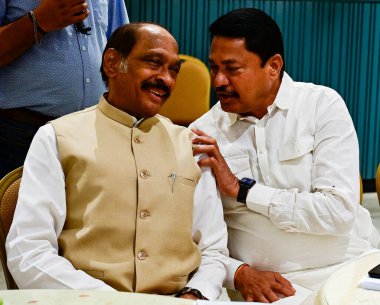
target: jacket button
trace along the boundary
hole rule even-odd
[[[141,219],[145,219],[149,216],[149,212],[145,210],[144,210],[140,212],[140,217]]]
[[[141,260],[145,260],[146,256],[147,255],[143,252],[139,252],[137,255],[138,259]]]
[[[144,179],[147,179],[150,175],[149,171],[147,170],[142,170],[140,173],[140,177]]]
[[[138,136],[137,135],[134,139],[134,142],[138,144],[139,144],[143,142],[141,138]]]

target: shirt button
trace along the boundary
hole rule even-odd
[[[86,46],[82,46],[82,50],[85,51],[86,50]]]
[[[143,142],[141,138],[138,136],[137,135],[134,139],[134,142],[138,144],[139,144]]]
[[[90,83],[90,78],[86,78],[85,81],[86,83]]]
[[[144,210],[140,212],[140,217],[141,219],[145,219],[149,216],[149,212],[145,210]]]
[[[141,260],[145,260],[146,256],[147,255],[143,252],[139,252],[137,255],[138,259]]]
[[[146,170],[142,170],[140,173],[140,177],[144,179],[147,179],[150,175],[149,171]]]
[[[266,176],[265,179],[264,179],[266,183],[269,183],[271,180],[272,179],[268,176]]]

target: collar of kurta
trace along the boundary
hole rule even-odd
[[[136,128],[143,129],[150,128],[160,120],[156,116],[149,118],[145,118],[138,120],[134,117],[127,113],[113,106],[106,101],[107,93],[100,98],[98,106],[99,110],[106,116],[113,120],[130,128]]]
[[[273,103],[273,104],[268,107],[268,112],[269,112],[273,111],[275,107],[277,107],[282,110],[284,110],[289,109],[289,108],[292,103],[291,95],[291,91],[290,89],[293,83],[293,81],[289,75],[285,72],[284,72],[281,84],[279,90]],[[235,113],[231,113],[227,112],[227,113],[229,120],[229,125],[231,126],[237,122],[239,120],[246,118],[246,117],[240,115]]]

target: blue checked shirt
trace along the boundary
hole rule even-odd
[[[101,65],[102,53],[105,47],[107,39],[114,30],[121,25],[129,22],[124,0],[87,0],[88,6],[91,13],[84,21],[85,25],[91,27],[91,35],[85,35],[76,31],[72,24],[61,30],[47,33],[44,37],[40,45],[35,45],[12,63],[0,69],[0,109],[24,107],[43,114],[56,117],[82,109],[96,104],[102,94],[106,90],[99,70]],[[0,0],[0,25],[2,26],[17,20],[38,6],[40,0]],[[7,42],[0,41],[0,47]]]

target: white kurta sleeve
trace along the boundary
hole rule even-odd
[[[235,274],[237,270],[244,262],[241,261],[233,258],[231,257],[229,257],[229,262],[226,269],[227,269],[227,275],[225,280],[224,285],[226,288],[235,289],[234,282],[234,280]]]
[[[70,262],[58,254],[58,237],[62,230],[66,216],[65,182],[62,168],[58,156],[58,150],[54,130],[50,123],[40,128],[33,140],[25,162],[18,200],[12,225],[6,241],[6,247],[9,269],[19,288],[27,288],[76,289],[99,290],[115,290],[103,282],[90,276],[82,271],[76,270]]]
[[[203,295],[210,300],[214,300],[218,298],[222,290],[222,285],[226,275],[226,266],[228,265],[227,234],[226,224],[223,219],[223,212],[221,200],[217,190],[215,180],[210,168],[204,168],[202,171],[202,176],[196,188],[194,201],[193,224],[193,240],[198,244],[202,257],[200,266],[186,286],[197,289],[202,292]]]
[[[288,232],[300,232],[321,235],[346,235],[352,227],[355,217],[356,210],[359,206],[359,157],[357,136],[351,119],[342,99],[337,96],[327,102],[319,103],[315,115],[315,133],[311,136],[315,138],[312,149],[311,182],[311,188],[307,191],[300,191],[296,188],[288,189],[282,189],[260,184],[251,189],[247,198],[247,206],[251,209],[270,218],[275,226]],[[296,162],[292,166],[297,167]]]

